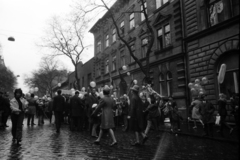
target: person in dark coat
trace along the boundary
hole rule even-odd
[[[177,104],[173,99],[173,97],[169,97],[168,99],[169,99],[167,103],[168,106],[169,104],[170,112],[169,110],[169,115],[171,126],[171,132],[174,133],[175,133],[175,127],[177,124],[177,131],[179,132],[181,131],[180,126],[181,122],[180,124],[180,116],[178,112],[178,109]]]
[[[140,144],[139,134],[141,134],[143,137],[143,143],[147,140],[147,136],[143,133],[144,131],[143,113],[143,104],[141,99],[138,94],[139,92],[139,87],[138,85],[134,85],[131,89],[132,96],[130,102],[130,130],[134,132],[135,132],[136,140],[134,143],[131,144],[134,146],[139,146]]]
[[[83,129],[84,107],[84,105],[82,101],[79,96],[79,91],[76,91],[74,96],[70,99],[70,109],[72,121],[72,126],[72,130],[76,130],[79,131]]]
[[[232,115],[234,115],[236,125],[236,129],[239,130],[239,95],[237,92],[235,95],[235,92],[231,98],[231,103],[232,113],[231,111]]]
[[[224,137],[223,131],[225,127],[229,129],[230,131],[229,133],[231,134],[233,130],[233,128],[226,123],[227,111],[226,105],[227,105],[226,95],[225,95],[222,93],[220,93],[219,96],[220,97],[218,101],[218,114],[219,114],[221,118],[220,117],[220,122],[221,128],[220,126],[220,131],[219,131],[222,137]]]
[[[127,101],[128,101],[127,97],[124,96],[122,97],[121,98],[120,104],[122,108],[123,122],[124,124],[123,131],[127,131],[129,125],[128,124],[128,118],[127,118],[129,115],[129,105]]]
[[[148,120],[147,119],[148,113],[147,109],[150,103],[149,103],[147,99],[146,94],[142,94],[144,93],[140,94],[140,97],[143,103],[143,113],[144,111],[143,116],[144,128],[148,127],[147,126],[147,122]]]
[[[205,127],[204,128],[205,134],[202,136],[209,136],[213,137],[213,129],[215,121],[214,113],[215,109],[215,108],[211,102],[205,100],[205,95],[202,95],[201,98],[202,103],[201,104],[199,110],[200,113],[202,117],[202,121],[203,121]]]
[[[27,119],[27,125],[29,126],[30,125],[30,121],[31,121],[31,125],[35,125],[34,120],[34,116],[36,113],[36,100],[34,98],[34,94],[31,94],[31,98],[27,100],[29,104],[27,105],[29,106],[27,114],[28,118]]]
[[[7,122],[8,118],[11,114],[10,102],[9,97],[6,91],[3,95],[3,110],[2,119],[3,127],[8,127]]]
[[[92,104],[97,104],[99,103],[97,94],[96,93],[96,88],[91,88],[91,94],[90,92],[88,96],[86,96],[85,105],[86,105],[85,107],[85,111],[87,115],[88,119],[88,130],[90,133],[91,135],[92,129],[93,124],[91,116],[93,111],[92,106],[94,105]]]
[[[55,116],[56,132],[59,133],[60,133],[61,122],[63,115],[64,108],[65,102],[65,98],[61,95],[62,91],[60,90],[57,91],[58,94],[55,98],[54,96],[53,105],[53,111]]]
[[[109,146],[113,146],[117,144],[117,141],[114,134],[113,129],[115,127],[114,120],[114,115],[112,110],[114,106],[114,101],[110,96],[110,87],[108,87],[107,84],[104,88],[103,92],[104,96],[100,101],[99,105],[98,105],[96,110],[93,112],[92,116],[93,116],[99,113],[100,110],[102,110],[101,121],[100,130],[101,128],[98,139],[93,143],[98,144],[99,144],[103,134],[103,130],[108,130],[110,135],[111,135],[113,141],[111,145]]]

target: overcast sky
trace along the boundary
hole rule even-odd
[[[34,70],[38,68],[38,64],[42,55],[42,50],[35,45],[39,40],[45,33],[47,23],[52,16],[56,15],[60,16],[64,16],[70,12],[71,8],[72,0],[0,0],[0,42],[2,46],[2,54],[4,58],[6,66],[10,68],[14,73],[16,75],[21,75],[17,82],[19,83],[18,87],[23,88],[24,92],[28,92],[29,89],[23,84],[24,75],[31,73]],[[90,49],[87,54],[82,57],[83,61],[86,61],[92,57],[93,57],[93,50]],[[71,62],[67,59],[62,58],[63,63],[67,66],[68,69],[73,70]],[[14,42],[7,41],[7,38],[11,36],[14,37],[16,41]],[[93,43],[93,36],[89,33],[90,37]]]

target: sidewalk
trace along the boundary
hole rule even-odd
[[[203,137],[204,133],[205,133],[203,127],[200,123],[197,123],[197,129],[193,129],[194,125],[193,121],[189,121],[185,120],[181,122],[181,132],[177,132],[176,134],[181,135],[198,137],[199,138],[204,138],[209,139],[226,142],[237,144],[239,143],[239,131],[233,127],[234,129],[232,133],[233,134],[229,134],[229,130],[225,128],[224,131],[224,137],[221,136],[220,133],[216,132],[218,131],[220,127],[218,126],[214,126],[213,137]],[[165,123],[161,125],[160,126],[160,131],[167,132],[171,132],[171,124],[169,123]]]

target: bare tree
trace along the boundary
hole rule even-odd
[[[111,4],[109,0],[98,0],[90,0],[85,4],[87,5],[81,5],[84,3],[79,3],[77,9],[79,10],[79,14],[83,17],[87,17],[89,20],[89,14],[90,14],[94,16],[97,16],[92,13],[97,13],[101,12],[105,10],[107,13],[104,18],[107,21],[103,21],[102,24],[103,25],[110,22],[116,28],[117,34],[122,43],[126,46],[131,56],[139,66],[141,70],[145,76],[145,83],[151,84],[150,71],[150,55],[152,52],[152,46],[153,48],[155,38],[154,33],[153,27],[151,23],[147,14],[147,10],[145,4],[144,6],[145,0],[140,0],[140,2],[143,8],[141,12],[136,10],[131,12],[131,13],[136,13],[143,14],[145,18],[145,24],[147,29],[146,33],[148,34],[148,46],[146,54],[146,65],[144,66],[141,62],[137,56],[135,56],[132,50],[130,45],[127,40],[127,36],[125,36],[121,33],[121,29],[119,28],[118,21],[119,17],[120,17],[124,14],[128,13],[129,14],[130,12],[124,12],[119,13],[121,8],[128,4],[130,0],[117,0],[115,4],[114,5],[110,7]]]
[[[67,77],[68,73],[66,69],[62,68],[60,68],[60,65],[58,61],[54,60],[54,58],[44,57],[43,57],[40,63],[40,69],[32,72],[32,75],[29,76],[25,78],[25,84],[26,84],[30,87],[38,87],[39,89],[40,95],[45,95],[46,93],[47,90],[51,96],[52,94],[52,90],[55,85],[57,85],[57,83],[62,81],[63,79]]]
[[[51,49],[55,52],[49,56],[65,56],[70,59],[73,65],[74,65],[75,71],[75,77],[77,84],[77,88],[80,89],[80,79],[78,75],[78,65],[80,61],[81,63],[81,56],[85,49],[90,46],[85,45],[83,41],[87,26],[87,20],[86,22],[84,18],[78,16],[78,15],[73,14],[67,19],[62,19],[59,17],[54,17],[53,16],[52,21],[49,25],[49,30],[46,37],[43,38],[43,43],[42,47],[46,47]]]
[[[13,90],[15,86],[17,83],[17,79],[15,75],[14,75],[12,71],[4,66],[3,65],[2,67],[0,63],[0,91],[14,92],[13,91]]]

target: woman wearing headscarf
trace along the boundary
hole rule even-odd
[[[22,139],[22,125],[23,123],[25,110],[27,109],[27,104],[28,104],[26,100],[22,97],[23,95],[22,90],[20,89],[16,89],[14,92],[14,98],[10,101],[10,105],[12,112],[11,116],[12,124],[12,131],[13,141],[14,143],[17,139],[17,144],[19,145]]]
[[[113,146],[117,144],[117,143],[113,130],[114,126],[115,128],[114,119],[114,114],[112,110],[114,106],[114,100],[111,98],[110,93],[110,88],[106,85],[104,88],[103,92],[104,96],[100,101],[99,105],[98,105],[96,110],[93,112],[92,116],[96,115],[102,110],[101,120],[100,131],[98,139],[93,143],[98,144],[99,144],[102,136],[103,134],[103,130],[107,130],[111,136],[113,141],[113,143],[109,146]]]

